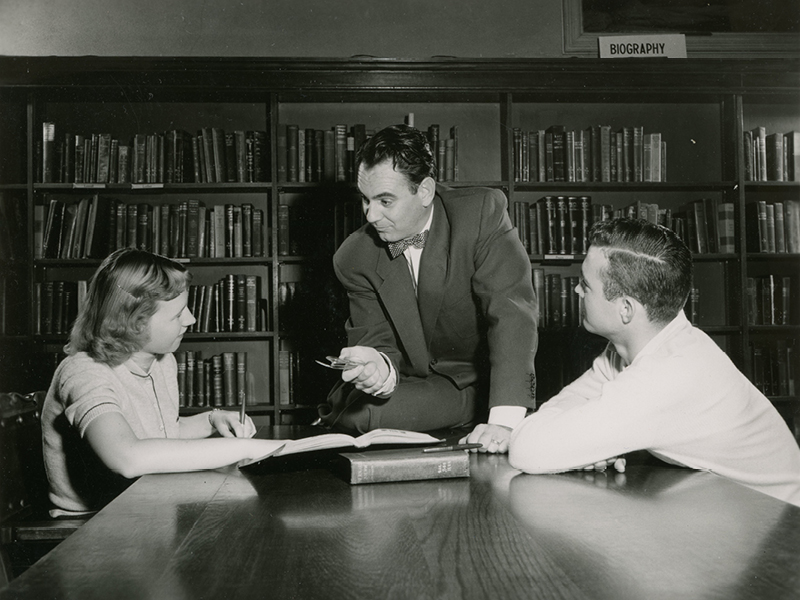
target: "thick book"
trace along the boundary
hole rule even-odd
[[[387,482],[469,477],[469,453],[464,451],[452,451],[425,453],[423,448],[404,449],[392,449],[342,453],[336,463],[336,470],[349,483],[353,485]]]
[[[404,430],[382,428],[355,437],[344,433],[329,433],[287,441],[278,451],[260,458],[240,463],[239,468],[253,472],[291,470],[299,468],[312,468],[329,465],[342,450],[359,450],[369,448],[374,452],[378,449],[419,448],[441,442],[441,440],[428,434]],[[438,452],[430,454],[451,454]]]

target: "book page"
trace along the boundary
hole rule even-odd
[[[440,440],[428,434],[404,430],[388,429],[376,429],[358,437],[354,441],[355,446],[361,448],[366,447],[372,444],[432,443],[439,442]]]

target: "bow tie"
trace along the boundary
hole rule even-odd
[[[413,236],[399,241],[389,243],[388,246],[390,253],[393,259],[397,257],[405,251],[408,247],[413,246],[421,249],[425,246],[428,234],[428,230],[424,230],[424,231]]]

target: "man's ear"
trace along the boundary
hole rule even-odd
[[[630,324],[640,306],[638,303],[628,296],[622,296],[619,300],[618,304],[620,317],[623,324],[626,325]]]
[[[430,205],[434,198],[436,191],[435,181],[431,177],[427,177],[419,184],[417,194],[421,199],[423,207],[427,208]]]

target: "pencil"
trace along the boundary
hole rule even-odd
[[[246,413],[246,399],[245,395],[242,395],[242,401],[240,409],[240,421],[241,425],[245,425]]]
[[[480,443],[466,443],[464,444],[459,444],[447,446],[436,446],[426,448],[422,451],[426,453],[437,452],[441,452],[474,449],[480,448],[484,445]]]

